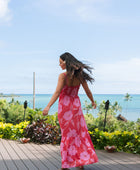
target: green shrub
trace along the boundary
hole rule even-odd
[[[129,120],[126,122],[118,120],[117,120],[116,116],[111,114],[112,113],[108,113],[106,119],[106,124],[105,131],[109,132],[120,131],[133,131],[134,134],[139,135],[140,135],[140,123],[139,118],[136,122],[132,121],[129,121]],[[105,130],[104,129],[104,125],[105,115],[103,114],[98,114],[98,117],[96,118],[91,114],[90,113],[86,113],[84,116],[86,121],[87,126],[89,130],[89,131],[93,131],[96,127],[97,128],[101,131]]]
[[[47,118],[46,123],[47,123],[57,127],[59,130],[60,128],[60,127],[58,119],[58,113],[56,112],[55,114],[51,115],[47,115],[47,116],[46,120]]]
[[[21,105],[18,101],[14,101],[14,100],[13,98],[11,102],[7,102],[6,100],[0,100],[0,121],[7,123],[11,123],[15,125],[16,124],[22,122],[24,118],[24,107],[22,103]],[[42,119],[43,117],[41,109],[36,109],[34,110],[28,107],[27,108],[25,112],[25,120],[28,121],[33,122],[31,121],[36,121],[38,119]]]
[[[115,145],[117,147],[117,151],[121,151],[128,152],[136,153],[140,154],[140,136],[136,135],[132,132],[124,131],[115,131],[111,133],[100,131],[96,127],[95,131],[89,131],[92,140],[95,147],[96,148],[100,149],[104,149],[104,146],[110,145],[109,146]]]
[[[14,125],[10,123],[6,123],[0,122],[0,138],[8,139],[12,139],[15,140],[20,138],[23,137],[23,129],[30,123],[28,122],[24,121],[26,122],[22,122],[18,124]]]

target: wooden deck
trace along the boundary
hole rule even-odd
[[[0,170],[57,170],[61,167],[61,163],[60,148],[59,146],[48,144],[38,145],[33,143],[21,144],[20,142],[9,140],[0,139]],[[137,155],[120,152],[112,153],[107,153],[106,151],[102,150],[96,150],[99,160],[99,162],[95,164],[85,166],[85,170],[136,170],[140,170],[140,155]],[[78,170],[78,168],[69,168],[72,170]]]

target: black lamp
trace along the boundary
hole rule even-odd
[[[109,108],[109,100],[107,100],[105,104],[105,111],[106,109],[105,114],[104,126],[104,130],[105,132],[106,120],[107,112]]]
[[[23,122],[25,119],[25,114],[27,106],[27,100],[25,100],[24,105],[24,115]]]

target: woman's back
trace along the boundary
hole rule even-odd
[[[70,86],[80,86],[81,83],[79,79],[74,76],[75,77],[71,78],[65,73],[66,78],[65,79],[65,85]]]

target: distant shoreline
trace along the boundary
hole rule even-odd
[[[0,95],[0,97],[20,97],[20,95],[16,95],[12,94],[13,95]]]

